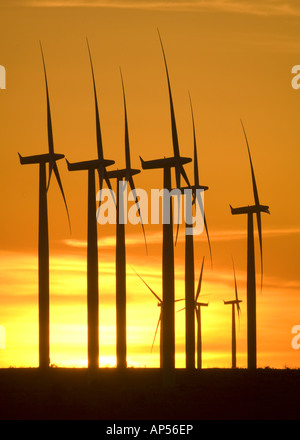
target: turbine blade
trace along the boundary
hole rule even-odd
[[[117,208],[117,206],[114,192],[111,185],[109,178],[108,178],[106,169],[104,167],[104,178],[107,186],[110,191],[116,208]]]
[[[47,78],[46,69],[43,51],[41,42],[40,41],[40,45],[42,57],[44,72],[46,90],[47,106],[47,121],[48,137],[48,141],[49,155],[54,154],[54,148],[53,137],[52,124],[50,106],[49,95]]]
[[[256,207],[260,205],[258,194],[257,186],[254,171],[254,169],[251,156],[250,151],[248,140],[246,134],[243,123],[241,122],[244,133],[245,138],[248,151],[249,158],[251,170],[253,189],[255,203]],[[262,291],[263,273],[263,266],[262,245],[262,239],[261,218],[261,214],[262,213],[258,212],[256,214],[257,218],[257,222],[259,238],[260,245],[261,267],[261,289]]]
[[[176,187],[179,188],[180,188],[181,184],[181,178],[180,180],[181,172],[181,167],[179,166],[175,166],[175,171]]]
[[[158,33],[162,50],[163,54],[164,61],[167,78],[169,95],[170,108],[171,116],[171,121],[172,135],[173,145],[174,157],[179,157],[179,147],[177,131],[175,116],[173,102],[170,83],[169,75],[168,70],[165,53],[162,41],[160,34],[158,29]]]
[[[177,244],[179,232],[179,226],[180,226],[178,221],[176,232],[175,243],[175,247]]]
[[[191,187],[188,177],[186,173],[182,164],[180,164],[180,172],[185,181],[189,188],[190,187]]]
[[[236,275],[234,263],[233,258],[232,259],[233,268],[234,276],[235,293],[235,294],[237,310],[239,320],[240,320],[240,316],[241,310],[239,303],[238,292],[237,286]]]
[[[180,188],[180,175],[182,175],[188,186],[189,187],[190,187],[190,183],[185,171],[182,165],[180,165],[180,172],[179,169],[176,165],[175,171],[176,175],[176,182],[177,188]],[[178,205],[178,222],[177,226],[175,242],[175,246],[177,245],[179,230],[180,225],[179,220],[180,212],[181,208],[180,205],[181,198],[179,198]]]
[[[97,212],[97,218],[99,217],[101,204],[101,192],[103,188],[103,181],[105,180],[107,186],[110,191],[112,197],[114,202],[115,207],[117,207],[114,193],[109,179],[107,175],[107,172],[105,167],[101,167],[98,169],[97,170],[99,178],[99,187],[100,195],[99,206]]]
[[[64,202],[66,209],[68,220],[70,230],[71,232],[71,226],[69,213],[65,196],[62,184],[59,173],[58,168],[56,162],[54,162],[53,169],[55,175],[61,192]]]
[[[191,185],[185,170],[182,164],[178,161],[175,166],[175,173],[176,183],[176,187],[179,188],[181,187],[181,175],[190,189]]]
[[[179,221],[180,217],[181,205],[181,197],[178,197],[178,208],[177,217],[178,221],[176,230],[175,245],[176,246],[177,244],[179,232],[180,223]]]
[[[237,308],[238,318],[240,322],[240,320],[241,309],[239,303],[237,303]]]
[[[123,78],[121,68],[120,71],[121,77],[123,96],[124,106],[125,126],[125,154],[126,164],[126,168],[129,169],[131,168],[130,157],[129,137],[128,131],[128,127],[127,112],[126,105],[125,92]]]
[[[92,59],[89,44],[87,38],[87,44],[89,55],[90,63],[92,74],[93,85],[94,95],[95,107],[96,127],[96,135],[97,143],[98,159],[103,159],[103,148],[101,131],[100,122],[99,112],[97,96],[96,89],[94,73]]]
[[[189,95],[190,103],[192,119],[193,132],[194,150],[194,184],[196,187],[199,186],[199,178],[198,165],[197,148],[196,141],[195,128],[193,110],[192,103],[190,93]]]
[[[201,269],[199,279],[196,293],[195,302],[197,302],[199,296],[201,291],[202,278],[203,274],[203,270],[205,257],[203,257]]]
[[[211,267],[213,267],[212,252],[211,248],[211,244],[208,230],[207,222],[205,214],[204,215],[204,224],[207,237],[209,249],[211,262]]]
[[[98,207],[96,216],[98,220],[98,218],[100,214],[101,200],[101,192],[102,192],[104,176],[103,169],[98,169],[99,184],[100,198],[99,203],[99,207]]]
[[[153,349],[156,337],[158,330],[161,320],[162,311],[161,310],[159,317],[156,328],[153,341],[151,349],[151,353],[153,350]]]
[[[241,309],[239,303],[237,303],[236,306],[237,306],[237,310],[238,318],[239,325],[240,327],[241,315]]]
[[[49,173],[47,186],[46,190],[48,191],[50,183],[52,173],[53,169],[53,168],[55,161],[51,160],[49,162]]]
[[[199,204],[200,209],[203,214],[204,227],[205,229],[208,242],[210,257],[211,262],[211,266],[213,269],[212,251],[210,239],[207,222],[206,216],[205,214],[201,196],[201,194],[198,198],[196,193],[195,198],[195,202],[198,201],[198,206]]]
[[[234,276],[235,293],[235,296],[237,308],[238,316],[240,315],[240,308],[239,304],[238,293],[236,277],[235,268],[233,258],[232,260]]]
[[[159,30],[158,29],[158,34],[162,50],[167,79],[169,96],[171,122],[172,140],[174,156],[176,158],[180,158],[178,136],[176,122],[174,107],[172,95],[169,75],[166,57],[162,41]],[[177,188],[180,188],[180,176],[181,174],[190,188],[190,184],[188,178],[184,169],[182,165],[178,163],[178,164],[175,168],[176,178],[176,182]]]
[[[146,286],[151,292],[159,302],[160,303],[162,303],[162,300],[160,298],[151,288],[144,280],[135,270],[133,267],[132,268],[136,274]]]
[[[143,222],[140,208],[136,193],[135,185],[134,184],[133,178],[131,175],[129,178],[129,184],[131,188],[131,190],[134,196],[137,209],[141,222],[145,244],[147,254],[148,253],[147,246],[146,236]]]
[[[255,203],[258,207],[260,205],[259,200],[257,188],[254,171],[249,145],[247,137],[244,126],[242,120],[241,123],[243,130],[247,147],[248,151],[249,158],[250,162],[251,171],[252,179],[253,190]]]
[[[261,217],[261,212],[257,212],[256,215],[257,219],[257,223],[259,239],[260,248],[261,266],[261,290],[262,292],[263,276],[263,259],[262,242],[262,234]]]
[[[236,276],[234,262],[232,258],[233,269],[234,277],[235,293],[235,298],[237,302],[238,300],[238,292],[237,287]]]

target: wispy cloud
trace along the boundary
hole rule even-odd
[[[178,11],[182,12],[187,11],[197,12],[206,11],[216,11],[249,14],[262,15],[266,16],[271,15],[282,16],[280,15],[300,16],[300,5],[296,1],[272,0],[263,1],[253,0],[190,0],[186,1],[182,0],[171,0],[173,1],[163,0],[156,1],[148,0],[113,0],[109,1],[105,0],[38,0],[20,1],[15,3],[21,6],[40,7],[90,7],[136,9],[170,11]],[[13,3],[11,0],[9,3]]]
[[[246,228],[245,230],[219,231],[214,232],[210,233],[211,241],[227,241],[243,239],[247,237],[247,233]],[[263,236],[267,238],[267,237],[271,238],[273,237],[286,236],[291,235],[300,234],[300,227],[295,227],[291,228],[285,228],[263,229]],[[257,231],[254,231],[254,235],[258,235]]]
[[[108,248],[115,247],[116,243],[116,239],[115,236],[108,236],[102,238],[98,241],[98,245],[102,248]],[[67,239],[62,242],[68,246],[79,248],[87,248],[87,243],[85,240]],[[132,235],[127,234],[126,239],[126,245],[131,246],[140,245],[142,239],[140,235],[136,234],[130,234]],[[161,240],[161,234],[157,233],[153,233],[155,234],[151,234],[151,243],[159,243]]]
[[[247,230],[221,230],[219,231],[214,231],[210,232],[210,240],[218,242],[222,241],[243,240],[247,235]],[[292,227],[290,228],[276,228],[263,230],[264,237],[268,238],[283,236],[295,235],[300,234],[300,227]],[[131,246],[141,245],[142,240],[140,234],[127,234],[126,239],[126,245]],[[98,244],[103,248],[115,247],[116,241],[114,236],[102,237]],[[85,240],[68,239],[63,242],[68,246],[78,248],[86,248],[87,244]],[[161,243],[162,237],[161,233],[154,233],[148,234],[148,241],[152,244],[156,244]],[[178,241],[184,241],[184,235],[179,236]],[[257,232],[255,232],[256,236]]]

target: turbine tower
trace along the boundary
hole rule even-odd
[[[74,163],[67,161],[68,171],[88,171],[88,211],[87,252],[87,316],[88,338],[88,368],[95,369],[99,367],[99,296],[98,273],[98,247],[97,228],[96,205],[95,182],[95,171],[98,171],[100,191],[102,190],[104,179],[109,189],[112,189],[107,174],[106,167],[115,163],[113,160],[104,159],[99,113],[94,74],[91,53],[88,45],[89,56],[92,74],[95,106],[96,126],[96,134],[98,159]]]
[[[261,265],[261,287],[262,289],[263,273],[262,238],[261,213],[266,213],[270,214],[269,206],[263,205],[260,204],[258,194],[253,165],[250,152],[248,141],[244,127],[242,122],[243,130],[248,152],[250,164],[254,197],[255,204],[250,206],[246,206],[238,208],[234,208],[230,205],[232,215],[247,214],[247,299],[247,339],[248,361],[248,369],[255,369],[257,365],[257,352],[256,329],[256,286],[255,265],[254,232],[253,217],[256,213],[260,247]]]
[[[236,335],[235,314],[235,306],[237,309],[238,317],[240,314],[240,307],[239,303],[243,302],[241,301],[243,300],[239,300],[238,295],[237,285],[235,271],[234,262],[233,264],[234,277],[235,289],[235,299],[230,301],[224,301],[225,306],[226,305],[232,305],[232,368],[236,368]]]
[[[182,175],[189,187],[191,187],[183,165],[191,162],[191,158],[181,157],[179,151],[179,146],[173,102],[168,71],[165,54],[161,38],[159,33],[160,42],[163,54],[166,73],[168,86],[171,119],[172,139],[174,156],[161,159],[145,161],[140,157],[143,170],[156,169],[163,169],[163,186],[164,190],[163,201],[163,241],[162,264],[162,297],[162,314],[164,322],[162,329],[162,367],[167,371],[171,371],[175,369],[175,316],[174,304],[175,296],[174,273],[174,254],[173,231],[172,204],[170,198],[170,193],[172,189],[171,180],[171,168],[175,168],[176,186],[180,191],[180,179]]]
[[[130,153],[129,136],[127,114],[125,94],[122,72],[121,73],[125,121],[125,150],[126,168],[114,170],[107,172],[107,176],[111,179],[116,179],[117,185],[117,191],[116,210],[117,214],[116,223],[116,328],[116,341],[117,363],[117,368],[122,369],[127,367],[126,317],[126,257],[125,234],[124,203],[123,193],[127,186],[128,181],[132,192],[135,197],[135,201],[140,218],[147,251],[147,246],[144,228],[134,183],[133,176],[141,172],[140,170],[131,168]]]
[[[49,153],[24,157],[19,154],[20,161],[21,165],[34,164],[39,164],[39,221],[38,244],[38,274],[39,320],[39,366],[42,370],[48,368],[50,363],[50,335],[49,326],[50,322],[49,315],[49,243],[48,220],[47,191],[48,191],[51,178],[53,171],[58,183],[64,202],[70,227],[70,221],[68,209],[65,196],[56,161],[64,158],[63,154],[54,153],[54,147],[50,106],[47,77],[44,57],[41,44],[40,43],[42,57],[46,89],[47,109],[48,150],[49,148]],[[49,170],[48,183],[46,179],[46,164],[49,163]]]

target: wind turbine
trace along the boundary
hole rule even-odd
[[[173,231],[172,204],[170,198],[170,193],[172,188],[171,181],[171,168],[175,168],[176,182],[177,189],[180,190],[180,181],[181,175],[185,180],[190,188],[189,180],[183,167],[184,164],[191,162],[191,158],[181,157],[179,153],[179,147],[177,130],[173,102],[167,65],[165,54],[161,38],[159,32],[158,33],[162,49],[167,79],[169,96],[171,120],[172,139],[174,156],[161,159],[145,161],[140,157],[143,170],[156,169],[163,169],[163,186],[164,190],[163,201],[163,235],[162,270],[162,282],[163,286],[162,311],[164,322],[162,329],[162,367],[167,371],[171,371],[175,369],[175,317],[174,302],[175,296],[174,273],[174,254]]]
[[[185,293],[186,306],[185,311],[185,331],[186,363],[186,369],[195,369],[195,325],[194,302],[195,280],[194,255],[194,236],[187,230],[192,228],[192,219],[186,218],[185,223]],[[206,191],[208,187],[199,184],[198,160],[197,153],[197,149],[194,119],[191,98],[190,101],[193,129],[194,151],[194,185],[187,188],[181,188],[182,192],[191,188],[193,204],[198,203],[203,214],[204,224],[208,241],[211,260],[212,262],[212,255],[207,223],[202,204],[202,200],[197,191],[198,190]],[[192,204],[186,206],[186,210],[188,210],[189,206],[192,213]]]
[[[69,171],[88,171],[88,220],[87,243],[87,313],[88,335],[88,368],[94,369],[99,367],[99,297],[98,274],[98,248],[97,229],[96,206],[95,181],[95,172],[97,169],[99,177],[100,191],[102,190],[104,179],[109,189],[112,189],[107,174],[106,167],[115,163],[113,160],[104,159],[103,154],[103,148],[100,123],[98,103],[92,59],[89,46],[87,41],[93,82],[94,97],[95,105],[96,127],[96,135],[98,158],[94,160],[72,163],[66,160]]]
[[[197,368],[200,369],[202,368],[202,337],[201,314],[201,307],[207,307],[209,303],[204,303],[198,301],[201,291],[202,280],[203,274],[204,261],[205,257],[203,257],[202,263],[197,289],[195,296],[195,298],[193,294],[193,304],[186,304],[185,309],[189,308],[196,317],[197,325]],[[194,353],[195,351],[195,337],[194,339]],[[184,309],[178,310],[180,311]]]
[[[67,213],[70,228],[70,219],[66,200],[61,180],[56,161],[64,158],[64,154],[54,153],[54,147],[52,125],[49,96],[45,62],[41,43],[40,43],[43,65],[46,89],[47,111],[48,149],[49,153],[24,157],[18,152],[21,165],[32,164],[39,164],[39,222],[38,245],[38,256],[39,310],[39,367],[42,369],[49,367],[50,360],[49,321],[49,247],[48,217],[47,194],[51,178],[53,172],[58,183],[64,202]],[[49,163],[49,170],[48,183],[46,179],[46,164]]]
[[[224,301],[225,306],[226,305],[232,305],[232,368],[236,368],[236,335],[235,314],[235,306],[237,309],[238,317],[240,314],[240,307],[239,303],[243,302],[241,301],[243,300],[239,300],[238,295],[237,285],[236,278],[234,263],[233,264],[234,279],[235,289],[235,299],[230,301]]]
[[[125,152],[126,168],[114,170],[107,172],[108,179],[116,179],[117,183],[116,217],[116,328],[116,341],[117,363],[117,368],[121,369],[126,368],[127,364],[126,326],[126,257],[125,234],[124,203],[124,197],[123,193],[127,186],[128,181],[132,192],[135,198],[135,201],[140,218],[143,231],[146,248],[147,251],[147,246],[145,232],[140,209],[137,197],[133,176],[141,172],[140,170],[131,168],[129,137],[127,114],[125,94],[122,72],[120,70],[121,76],[125,121]]]
[[[136,271],[132,268],[136,274],[150,291],[157,300],[158,301],[157,306],[160,307],[160,312],[154,336],[153,342],[151,348],[151,352],[152,352],[157,334],[160,325],[161,328],[160,333],[160,365],[162,368],[162,338],[163,330],[162,332],[163,326],[163,309],[162,307],[163,301]],[[177,302],[184,300],[182,299],[178,299],[174,301]]]
[[[154,291],[134,269],[133,269],[136,274],[146,286],[157,300],[158,301],[157,306],[160,307],[160,312],[154,336],[153,342],[151,348],[151,352],[152,352],[159,326],[161,326],[160,335],[160,365],[162,368],[162,336],[163,330],[162,332],[163,327],[162,310],[162,300]]]
[[[262,238],[261,213],[266,213],[270,214],[269,206],[263,205],[260,204],[258,194],[253,165],[250,152],[247,136],[242,122],[241,122],[247,147],[249,157],[251,172],[254,197],[255,204],[250,206],[246,206],[238,208],[234,208],[230,205],[232,215],[247,214],[247,275],[247,335],[248,357],[248,369],[255,369],[257,365],[257,354],[256,331],[256,287],[255,264],[254,239],[254,234],[253,215],[256,214],[260,246],[261,266],[261,287],[262,289],[263,273]]]

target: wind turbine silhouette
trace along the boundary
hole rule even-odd
[[[92,59],[88,42],[87,41],[93,84],[95,106],[96,128],[96,135],[98,158],[94,160],[72,163],[66,160],[69,171],[88,171],[88,220],[87,243],[87,314],[88,336],[88,368],[94,369],[99,367],[99,296],[98,273],[98,248],[97,229],[96,206],[95,181],[95,171],[98,170],[100,191],[102,190],[104,179],[108,187],[112,190],[106,169],[107,166],[114,164],[113,160],[104,159],[103,154],[103,148],[98,104],[95,81]]]
[[[247,305],[247,333],[248,355],[248,369],[255,369],[257,365],[257,354],[256,331],[256,287],[255,264],[254,241],[254,234],[253,215],[256,213],[260,247],[261,265],[261,288],[262,290],[263,274],[262,234],[261,219],[261,213],[266,213],[270,214],[269,206],[263,205],[260,204],[258,194],[253,165],[250,152],[248,141],[242,120],[241,122],[248,151],[250,164],[254,197],[255,204],[250,206],[246,206],[238,208],[234,208],[230,205],[232,215],[247,214],[248,221],[247,222]]]
[[[23,157],[18,152],[21,165],[34,164],[39,164],[39,216],[38,249],[38,254],[39,312],[39,367],[42,369],[48,368],[50,363],[49,316],[49,242],[48,219],[47,192],[49,188],[51,177],[53,172],[58,183],[63,199],[67,213],[70,230],[71,230],[70,219],[66,200],[61,180],[56,161],[64,158],[64,154],[54,153],[54,147],[52,125],[48,87],[44,56],[41,43],[40,43],[43,65],[46,89],[47,109],[48,153],[44,154]],[[49,163],[49,171],[48,184],[46,178],[46,164]]]
[[[140,157],[143,170],[156,169],[163,169],[163,186],[164,190],[163,201],[163,240],[162,273],[163,295],[162,302],[162,315],[164,320],[164,324],[162,328],[162,360],[161,364],[164,369],[169,372],[175,369],[175,317],[174,302],[175,296],[174,273],[174,254],[173,231],[172,204],[169,197],[169,194],[172,188],[171,181],[171,168],[175,168],[176,184],[177,189],[180,190],[180,181],[181,175],[185,180],[190,188],[189,180],[183,167],[184,164],[191,162],[191,158],[181,157],[179,153],[179,147],[175,116],[169,76],[165,54],[161,38],[158,32],[164,60],[168,86],[171,119],[172,139],[174,156],[161,159],[145,161]]]
[[[108,178],[117,180],[117,191],[116,210],[117,214],[116,223],[116,328],[116,338],[117,368],[124,369],[127,365],[126,327],[126,257],[125,234],[124,203],[124,198],[123,193],[127,187],[127,182],[129,182],[130,187],[135,199],[135,201],[140,218],[145,242],[146,250],[147,251],[146,237],[140,209],[137,197],[133,176],[141,172],[140,170],[131,168],[129,137],[125,92],[124,85],[121,69],[120,70],[123,96],[125,123],[125,155],[126,165],[125,169],[118,169],[107,172]]]
[[[197,324],[197,368],[200,369],[202,368],[202,337],[201,314],[201,307],[205,306],[206,308],[210,303],[204,303],[198,301],[201,291],[204,263],[205,257],[203,257],[201,269],[199,277],[197,289],[196,293],[194,298],[194,291],[193,294],[193,300],[192,304],[186,304],[185,308],[179,310],[179,312],[185,309],[185,311],[188,307],[193,314],[195,313]],[[194,339],[194,353],[195,351],[195,337]],[[195,325],[195,320],[194,323]]]
[[[233,261],[234,282],[235,286],[235,299],[230,301],[224,301],[225,306],[226,305],[232,305],[232,368],[236,368],[236,335],[235,314],[235,306],[237,309],[238,317],[240,314],[240,307],[239,303],[243,302],[241,301],[243,300],[239,300],[238,295],[237,285],[236,278],[234,263]]]
[[[163,330],[162,307],[162,300],[146,282],[136,271],[132,268],[136,274],[146,286],[157,300],[158,301],[157,306],[160,307],[160,312],[155,332],[154,337],[151,348],[151,352],[152,352],[154,345],[156,337],[159,328],[159,324],[161,326],[160,335],[160,365],[162,368],[162,336]]]
[[[187,230],[192,228],[192,219],[186,218],[185,223],[185,298],[186,302],[185,315],[185,326],[186,368],[191,369],[195,369],[195,325],[194,302],[195,280],[194,255],[194,236]],[[192,103],[189,95],[191,111],[193,131],[194,149],[194,185],[187,188],[181,188],[182,193],[191,188],[192,203],[190,205],[186,204],[186,211],[189,207],[192,214],[192,205],[198,203],[203,216],[204,222],[209,248],[211,260],[212,261],[211,245],[207,225],[206,216],[202,204],[201,194],[197,194],[197,190],[207,191],[208,187],[199,184],[198,160],[197,153],[197,149],[194,119]]]
[[[160,334],[160,367],[162,367],[162,348],[163,320],[163,309],[162,307],[163,301],[146,282],[135,270],[136,269],[132,268],[136,274],[150,291],[157,300],[158,301],[157,306],[160,307],[160,312],[155,331],[154,337],[151,348],[152,353],[156,337],[158,332],[159,326],[161,327]],[[178,299],[174,301],[176,302],[183,301],[183,299]]]
[[[206,307],[210,304],[208,303],[199,302],[198,299],[200,295],[201,291],[202,281],[204,262],[204,258],[206,257],[203,257],[202,265],[198,283],[195,299],[195,310],[197,321],[197,368],[200,369],[202,368],[202,336],[201,315],[201,307]]]

